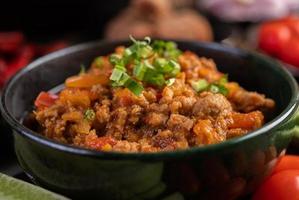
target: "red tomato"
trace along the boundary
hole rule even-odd
[[[286,43],[290,40],[291,36],[291,32],[289,28],[285,25],[280,23],[267,23],[263,25],[262,25],[260,29],[259,36],[259,48],[270,54],[275,55],[279,54],[282,49]]]
[[[52,105],[53,105],[58,98],[58,96],[53,94],[50,94],[46,92],[41,92],[36,99],[34,103],[35,106],[39,109],[40,109],[51,106]]]
[[[280,159],[277,163],[274,169],[273,173],[275,173],[286,170],[299,170],[299,156],[286,155],[281,158]]]
[[[253,197],[253,200],[299,200],[299,170],[286,170],[277,173],[272,176],[266,180],[262,186],[256,192]]]
[[[289,16],[285,18],[284,18],[278,21],[285,24],[290,28],[290,30],[294,33],[292,34],[296,34],[299,38],[299,17],[297,16]]]
[[[293,37],[289,42],[288,41],[282,49],[279,56],[280,59],[285,62],[295,66],[298,67],[299,67],[299,37],[297,38]]]

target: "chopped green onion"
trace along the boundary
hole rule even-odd
[[[228,90],[225,86],[217,84],[211,84],[209,87],[209,91],[213,92],[214,93],[220,93],[224,95],[225,97],[228,93]]]
[[[94,62],[94,64],[97,68],[101,68],[103,66],[104,62],[103,61],[103,57],[101,56],[96,58],[95,57],[93,64]]]
[[[147,36],[143,39],[149,44],[151,43],[151,38]]]
[[[86,69],[84,64],[81,64],[80,66],[80,70],[79,75],[85,74],[86,73]]]
[[[114,68],[110,77],[112,87],[118,87],[122,86],[126,87],[134,93],[138,95],[142,92],[143,88],[142,84],[137,82],[137,80],[142,81],[148,84],[158,86],[160,87],[166,84],[171,86],[175,81],[174,77],[180,72],[181,68],[178,62],[176,62],[177,57],[180,53],[175,42],[167,42],[160,40],[154,41],[151,46],[151,39],[148,37],[146,37],[142,40],[137,40],[130,35],[130,39],[132,40],[133,44],[129,47],[124,49],[123,55],[113,54],[109,57],[109,61],[114,67]],[[129,70],[127,73],[127,68],[128,64],[134,65],[132,72]],[[153,56],[155,57],[153,64],[147,59]]]
[[[165,42],[165,49],[168,50],[172,50],[177,48],[177,44],[173,42],[169,41],[167,42]]]
[[[167,60],[164,58],[156,58],[153,64],[154,64],[155,68],[162,73],[167,74],[165,73],[169,73],[172,69],[173,68],[169,65],[168,64]]]
[[[121,78],[124,72],[124,71],[121,70],[117,68],[114,68],[110,77],[110,80],[118,82]]]
[[[136,95],[139,96],[142,92],[144,90],[143,86],[134,80],[132,79],[130,79],[126,82],[125,87],[127,88]]]
[[[156,73],[151,75],[150,75],[146,77],[145,81],[150,84],[159,86],[163,86],[165,84],[165,80],[163,75],[158,73]]]
[[[172,72],[171,70],[170,75],[175,76],[180,72],[181,68],[179,64],[173,60],[170,60],[168,63],[168,65],[170,65],[172,69]]]
[[[128,74],[124,72],[121,77],[119,81],[118,80],[118,85],[121,86],[125,85],[128,80],[131,79],[129,75]]]
[[[219,94],[220,93],[225,96],[228,95],[229,91],[226,87],[222,85],[218,85],[219,90]]]
[[[150,57],[151,54],[152,56],[152,48],[149,46],[145,46],[139,49],[139,56],[144,59]]]
[[[154,61],[154,66],[157,68],[163,68],[163,66],[167,64],[167,60],[164,58],[156,58]]]
[[[126,69],[124,65],[117,64],[116,63],[115,68],[120,70],[126,72]]]
[[[122,62],[121,56],[117,54],[111,54],[109,57],[109,59],[110,63],[114,65],[119,64],[123,63]]]
[[[175,81],[175,78],[171,78],[165,81],[165,82],[167,86],[171,86]]]
[[[228,81],[228,74],[224,74],[219,80],[218,83],[222,85],[225,85]]]
[[[137,43],[136,39],[130,34],[129,36],[130,40],[134,43]]]
[[[139,80],[143,80],[145,72],[146,72],[146,68],[148,68],[142,63],[140,63],[136,65],[135,66],[133,69],[133,75]]]
[[[211,84],[209,87],[209,91],[213,93],[219,93],[219,87],[215,84]]]
[[[128,56],[127,57],[132,55],[133,53],[131,49],[130,48],[126,48],[124,51],[124,56]]]
[[[157,53],[159,55],[163,57],[169,58],[172,59],[177,59],[177,58],[181,53],[181,52],[177,47],[176,43],[172,42],[166,42],[161,40],[157,40],[153,42],[152,47],[153,47],[153,51]]]
[[[192,81],[191,84],[192,88],[197,92],[200,92],[206,90],[208,88],[209,84],[205,79],[200,79],[197,81]]]
[[[95,117],[96,114],[95,113],[92,109],[87,109],[84,113],[84,119],[85,119],[89,121],[93,121]]]

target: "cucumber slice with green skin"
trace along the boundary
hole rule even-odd
[[[62,196],[46,190],[40,187],[31,184],[8,176],[0,173],[0,199],[11,200],[70,200],[67,198]]]

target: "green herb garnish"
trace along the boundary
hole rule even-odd
[[[200,79],[197,81],[192,81],[191,84],[192,88],[197,92],[201,92],[205,90],[209,87],[209,83],[204,79]]]
[[[218,83],[222,85],[225,85],[228,81],[228,74],[224,74],[219,80]]]
[[[101,68],[102,67],[104,63],[103,58],[104,57],[100,56],[96,58],[95,58],[93,62],[93,64],[96,66],[94,67]]]
[[[220,80],[213,83],[209,83],[204,79],[200,79],[196,81],[192,81],[191,84],[192,87],[196,92],[209,91],[213,93],[219,93],[224,95],[225,96],[227,95],[229,91],[228,90],[225,86],[225,85],[228,81],[227,79],[227,75],[224,75]]]
[[[80,66],[80,70],[79,75],[85,74],[86,73],[86,69],[84,64],[81,64]]]
[[[181,53],[181,52],[177,47],[176,43],[169,41],[155,40],[152,45],[153,49],[159,56],[171,59],[177,59],[177,58]]]
[[[143,86],[134,80],[132,79],[128,79],[128,80],[125,84],[126,88],[127,88],[131,91],[136,95],[139,96],[142,92],[144,90]]]
[[[132,45],[125,49],[123,55],[113,54],[109,57],[109,61],[114,67],[114,68],[110,77],[111,83],[113,87],[118,87],[123,86],[127,88],[131,91],[136,95],[140,95],[143,89],[144,89],[142,83],[151,85],[161,87],[166,84],[169,84],[174,81],[166,81],[175,76],[180,72],[181,68],[179,64],[176,60],[180,52],[177,48],[176,44],[172,42],[156,41],[151,45],[151,40],[149,37],[145,37],[144,40],[137,40],[131,36],[130,37],[133,43]],[[133,70],[127,72],[127,65],[133,65]]]
[[[175,78],[171,78],[165,81],[165,82],[167,86],[171,86],[175,81]]]
[[[218,84],[211,84],[209,87],[209,91],[213,92],[214,93],[219,93],[224,95],[225,96],[227,95],[229,91],[228,90],[225,86]]]
[[[118,68],[114,68],[110,77],[110,80],[117,82],[119,82],[119,81],[121,78],[124,72],[124,71]]]
[[[92,109],[87,109],[84,113],[84,119],[85,119],[89,121],[93,121],[95,117],[96,114],[95,113]]]

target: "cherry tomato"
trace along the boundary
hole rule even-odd
[[[299,170],[287,170],[276,173],[272,176],[266,180],[253,196],[253,200],[298,200],[299,198]]]
[[[290,40],[291,36],[291,32],[289,28],[285,25],[280,23],[267,23],[263,25],[262,25],[260,29],[259,36],[259,48],[270,54],[275,55],[279,54],[282,49],[286,43]]]
[[[41,92],[36,99],[34,103],[35,106],[39,109],[46,108],[44,107],[49,107],[55,103],[55,102],[58,98],[58,96],[53,94],[50,94],[46,92]]]
[[[299,38],[299,17],[297,16],[290,16],[286,17],[278,21],[278,22],[286,24],[290,29],[293,33],[294,34],[298,36]]]
[[[288,41],[282,49],[279,56],[278,56],[281,60],[294,66],[299,67],[299,37],[297,38],[293,37],[289,42]]]
[[[286,155],[286,156],[281,157],[277,163],[273,171],[273,173],[275,173],[286,170],[299,170],[299,156]]]

